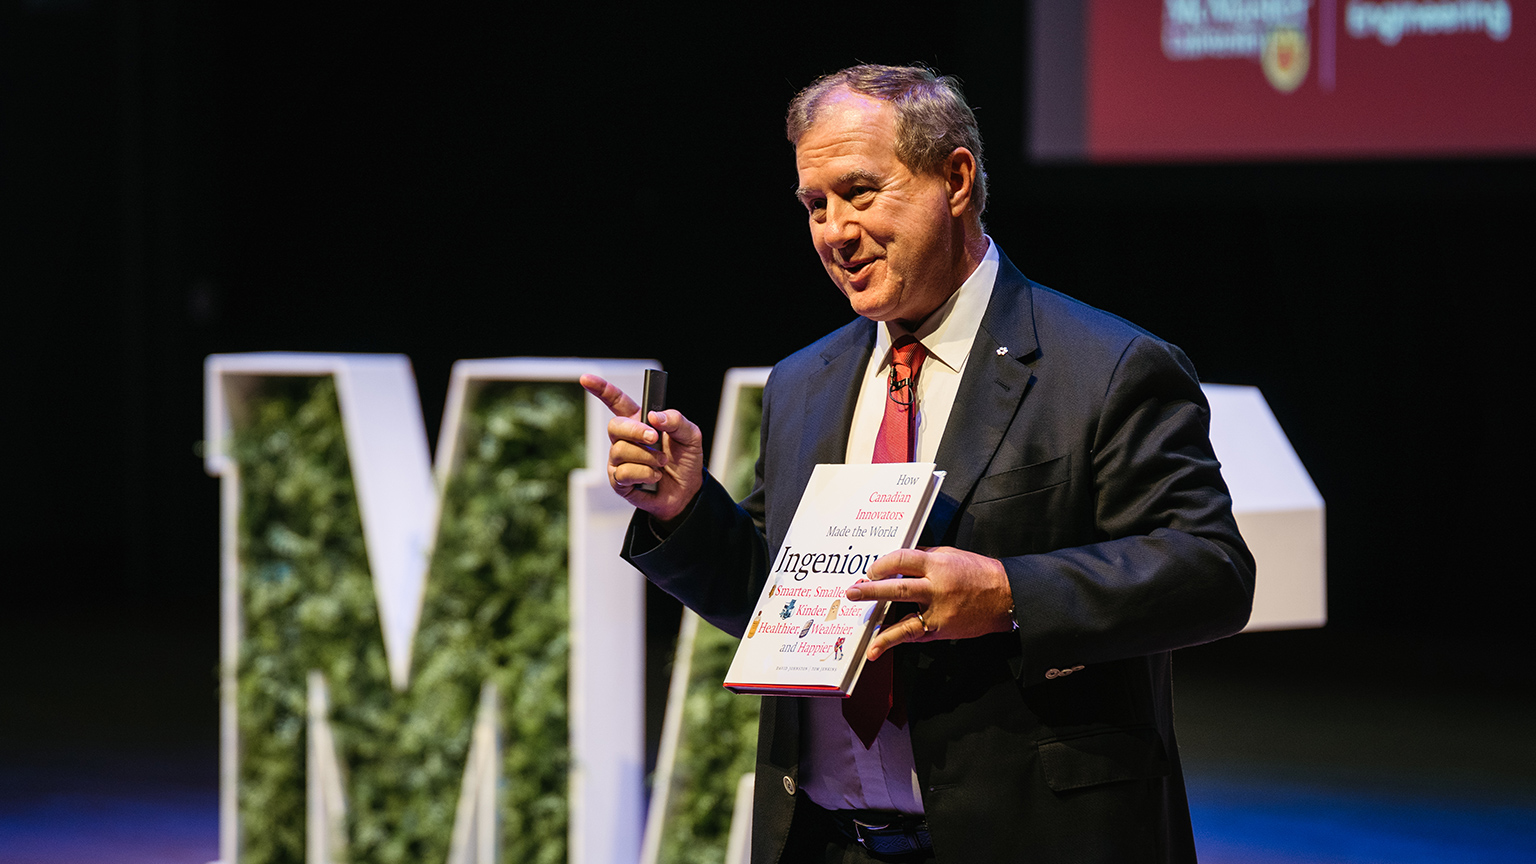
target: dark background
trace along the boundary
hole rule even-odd
[[[208,353],[271,350],[401,352],[411,357],[434,439],[453,360],[532,354],[659,358],[672,372],[672,402],[710,430],[725,368],[769,364],[850,318],[808,244],[781,117],[786,100],[818,74],[855,62],[924,62],[962,78],[985,133],[992,192],[988,231],[1030,277],[1132,320],[1185,348],[1207,381],[1259,385],[1327,503],[1330,625],[1319,631],[1251,635],[1185,653],[1200,673],[1398,683],[1404,690],[1515,692],[1533,682],[1526,596],[1533,570],[1519,538],[1530,517],[1526,354],[1532,160],[1075,167],[1031,165],[1025,156],[1026,16],[1020,4],[766,4],[691,14],[650,5],[483,4],[414,9],[77,0],[0,3],[0,281],[7,468],[0,640],[12,686],[0,711],[0,753],[49,741],[65,745],[216,740],[218,482],[202,473],[202,360]],[[652,593],[653,669],[677,612]]]

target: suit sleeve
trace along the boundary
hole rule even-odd
[[[1043,553],[1001,558],[1010,579],[1022,652],[1016,672],[1025,684],[1044,680],[1047,668],[1066,668],[1156,653],[1221,638],[1242,629],[1251,611],[1255,564],[1237,530],[1227,489],[1209,441],[1209,411],[1191,364],[1176,347],[1142,335],[1131,340],[1110,376],[1093,429],[1089,460],[1093,483],[1092,514],[1095,542]]]
[[[681,524],[663,541],[654,535],[645,512],[638,509],[632,517],[621,556],[646,575],[648,579],[721,630],[738,637],[743,634],[767,577],[768,554],[763,532],[763,459],[758,458],[753,492],[739,505],[720,483],[706,472],[703,486]],[[764,391],[761,438],[766,443],[769,425],[771,383]]]

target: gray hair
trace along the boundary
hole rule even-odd
[[[896,112],[896,156],[913,173],[942,173],[945,162],[957,147],[965,147],[975,158],[977,169],[973,194],[974,210],[978,217],[984,212],[987,200],[986,182],[981,137],[973,111],[966,102],[956,77],[939,75],[924,66],[890,66],[868,64],[854,66],[821,77],[797,94],[789,105],[786,121],[786,136],[793,145],[813,126],[823,103],[832,92],[840,88],[891,103]]]

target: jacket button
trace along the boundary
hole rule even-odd
[[[1064,677],[1071,674],[1075,669],[1070,668],[1060,670],[1060,676]]]
[[[1053,668],[1044,673],[1047,679],[1054,679],[1061,675],[1061,670]]]
[[[795,780],[790,776],[786,774],[783,778],[783,786],[787,794],[793,796],[795,793]]]

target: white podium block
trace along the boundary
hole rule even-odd
[[[1233,498],[1233,508],[1238,526],[1258,565],[1252,617],[1244,631],[1321,627],[1326,623],[1325,515],[1324,502],[1257,387],[1205,384],[1201,386],[1211,406],[1211,441]]]
[[[728,839],[724,861],[728,864],[751,864],[751,837],[753,804],[755,791],[755,772],[740,776],[734,803],[730,833]]]

